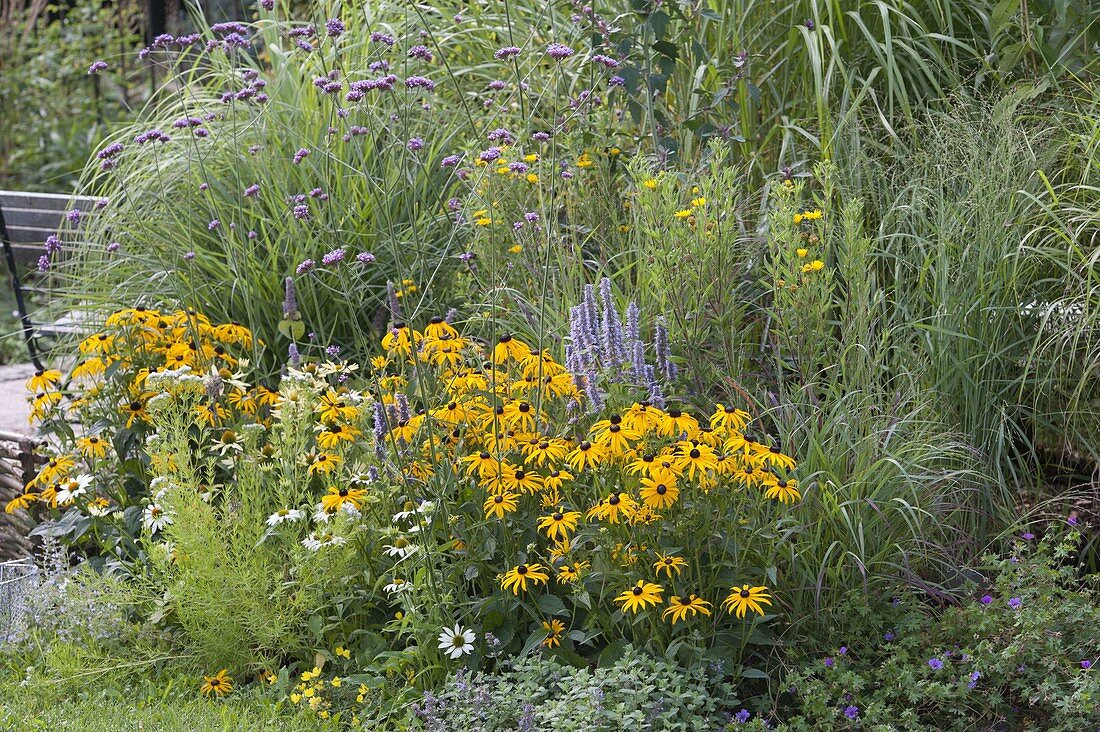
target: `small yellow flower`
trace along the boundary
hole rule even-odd
[[[654,178],[651,178],[643,181],[642,186],[650,190],[655,190],[658,186],[658,180]]]
[[[797,256],[800,258],[806,258],[808,255],[808,249],[804,248],[798,248],[796,251]]]
[[[691,206],[694,208],[702,207],[706,205],[707,201],[706,197],[698,197],[691,200]]]
[[[693,215],[694,211],[690,208],[680,210],[674,213],[674,217],[681,220],[689,218]]]
[[[212,694],[217,697],[221,697],[231,692],[233,688],[232,679],[228,675],[226,669],[222,669],[213,676],[204,676],[201,691],[203,695],[208,696]]]
[[[647,604],[657,605],[663,602],[662,598],[663,588],[659,585],[639,580],[635,586],[617,596],[613,601],[617,604],[621,604],[623,612],[631,611],[636,614],[640,610],[646,609]]]
[[[523,249],[522,245],[516,244],[509,248],[508,252],[512,254],[517,254],[521,253]]]
[[[334,650],[334,655],[350,660],[351,655],[351,651],[341,646],[337,646]]]

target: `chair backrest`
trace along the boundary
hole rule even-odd
[[[0,210],[3,214],[14,256],[19,263],[35,263],[42,254],[45,240],[51,235],[57,234],[67,213],[75,208],[80,209],[82,216],[95,215],[95,199],[58,194],[0,190]]]

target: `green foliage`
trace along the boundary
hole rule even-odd
[[[844,614],[849,635],[834,640],[846,649],[812,661],[787,678],[799,713],[779,729],[818,730],[826,719],[834,729],[855,729],[858,724],[843,711],[857,706],[859,728],[881,730],[969,730],[1002,722],[1018,729],[1077,730],[1100,721],[1100,684],[1093,668],[1100,653],[1095,630],[1100,622],[1097,576],[1080,577],[1067,561],[1080,545],[1081,535],[1073,530],[1066,535],[1056,534],[1032,547],[1030,540],[1014,540],[1009,558],[987,557],[981,573],[991,579],[962,605],[935,613],[918,598],[907,595],[891,606],[859,599]]]
[[[86,161],[117,122],[129,116],[135,97],[132,75],[139,70],[131,57],[136,50],[140,17],[137,3],[124,2],[112,6],[94,0],[79,0],[58,5],[20,4],[5,5],[4,27],[0,31],[0,120],[0,185],[5,188],[29,188],[71,192]],[[89,65],[96,60],[108,61],[109,69],[90,76]]]
[[[613,732],[623,730],[672,732],[680,730],[725,729],[739,703],[734,689],[700,665],[687,670],[673,662],[653,658],[627,646],[621,656],[591,669],[563,665],[552,659],[533,656],[517,660],[505,672],[461,674],[447,684],[438,695],[431,695],[414,709],[426,732],[476,728],[489,732],[550,727],[565,731]],[[764,729],[755,723],[736,728],[749,730]]]

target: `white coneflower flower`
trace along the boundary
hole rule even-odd
[[[323,503],[318,503],[315,508],[312,519],[316,523],[328,523],[339,509],[338,507],[334,507],[331,511],[325,507]]]
[[[93,476],[86,474],[82,474],[62,483],[59,487],[56,494],[56,499],[58,504],[65,504],[84,494],[94,481]]]
[[[412,583],[400,578],[394,578],[391,583],[384,586],[383,590],[390,594],[395,594],[407,591],[412,589]]]
[[[464,629],[456,623],[453,628],[444,628],[438,637],[440,650],[451,659],[455,659],[472,652],[475,639],[475,635],[472,630]]]
[[[282,523],[300,520],[304,515],[299,509],[289,509],[283,508],[270,515],[267,520],[267,526],[276,526]]]
[[[346,539],[328,532],[315,532],[302,541],[303,546],[312,551],[318,551],[324,547],[338,546],[346,543]]]
[[[152,503],[144,509],[143,520],[144,526],[152,533],[156,533],[160,531],[165,527],[173,523],[173,518],[163,507],[155,503]]]
[[[385,552],[388,556],[395,557],[403,560],[415,552],[417,547],[411,543],[405,537],[400,537],[391,545],[384,545]]]

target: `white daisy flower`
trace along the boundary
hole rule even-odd
[[[290,522],[300,520],[304,516],[303,512],[297,509],[289,509],[283,508],[268,516],[267,523],[268,526],[276,526],[284,522]]]
[[[394,578],[391,583],[384,586],[383,590],[390,594],[395,594],[407,591],[412,589],[412,583],[399,578]]]
[[[385,553],[389,556],[398,558],[403,560],[411,555],[416,551],[417,547],[404,538],[400,536],[393,545],[384,545]]]
[[[457,622],[453,628],[444,628],[438,637],[439,643],[438,648],[447,656],[452,659],[456,659],[473,651],[473,646],[475,639],[475,635],[472,630],[464,629]]]
[[[346,543],[346,539],[328,532],[322,532],[316,531],[301,542],[304,546],[312,551],[319,551],[321,548],[341,545]]]
[[[155,503],[152,503],[145,508],[143,515],[143,522],[146,529],[153,533],[157,533],[167,526],[173,523],[173,518],[163,507]]]
[[[56,499],[58,504],[66,504],[78,497],[84,494],[94,481],[93,476],[86,474],[82,474],[61,484],[56,494]]]

